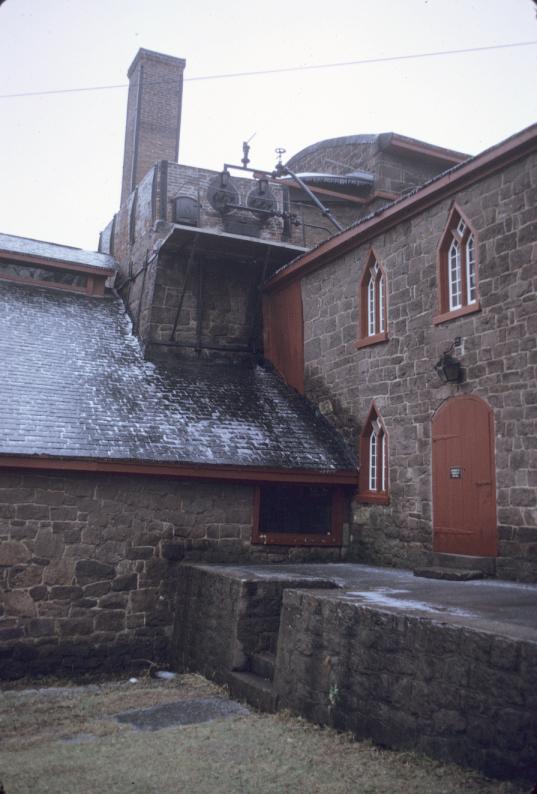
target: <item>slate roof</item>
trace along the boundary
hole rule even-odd
[[[100,268],[113,269],[117,266],[113,256],[105,254],[33,239],[0,233],[0,253],[13,253],[48,259]]]
[[[288,388],[275,373],[260,367],[250,368],[194,363],[185,364],[171,374],[144,360],[121,301],[114,296],[99,299],[31,286],[0,282],[0,359],[3,371],[0,380],[0,455],[40,455],[95,459],[241,466],[309,470],[317,472],[349,471],[355,468],[355,461],[329,424],[317,415],[303,397]]]

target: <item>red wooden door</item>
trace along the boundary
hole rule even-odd
[[[493,417],[491,408],[479,397],[470,395],[451,398],[439,410],[433,420],[432,430],[433,450],[432,458],[434,550],[440,552],[485,556],[495,556],[497,531],[496,515],[494,443]]]

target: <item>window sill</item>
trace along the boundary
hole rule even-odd
[[[328,535],[284,534],[286,533],[269,533],[265,534],[261,532],[253,534],[252,541],[252,545],[266,545],[316,547],[337,546],[341,546],[341,539],[332,534]]]
[[[446,322],[471,314],[481,311],[481,306],[479,300],[476,303],[467,305],[455,310],[439,314],[432,319],[433,325],[437,325]]]
[[[356,341],[355,345],[357,349],[359,349],[377,344],[388,341],[389,337],[387,332],[383,332],[374,335],[361,338]]]
[[[381,493],[365,492],[357,494],[357,500],[359,503],[366,504],[388,505],[390,502],[390,498],[388,492]]]

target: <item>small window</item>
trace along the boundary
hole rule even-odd
[[[456,207],[451,212],[447,226],[440,243],[438,257],[439,314],[432,321],[436,324],[476,311],[480,309],[478,293],[476,247],[476,235],[470,224],[461,214]]]
[[[387,434],[383,421],[374,404],[373,404],[361,434],[360,449],[360,486],[359,495],[360,501],[374,503],[387,504],[389,500],[388,491],[388,447]]]
[[[363,274],[360,286],[359,304],[360,308],[360,321],[359,336],[356,347],[363,347],[387,340],[387,303],[386,276],[384,271],[372,251],[368,258],[366,267]]]
[[[259,486],[256,490],[254,517],[253,543],[266,545],[311,546],[341,545],[342,514],[341,510],[342,500],[340,488],[324,486],[273,483]]]

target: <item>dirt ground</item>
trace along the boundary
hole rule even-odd
[[[94,794],[107,791],[116,794],[217,794],[366,794],[423,793],[462,794],[520,794],[529,790],[512,782],[491,781],[474,772],[404,753],[387,751],[286,715],[265,715],[250,711],[221,714],[210,721],[164,727],[142,730],[127,722],[117,721],[115,714],[159,706],[151,714],[174,714],[177,710],[195,716],[216,706],[227,712],[236,707],[228,702],[226,692],[198,676],[187,675],[165,682],[146,677],[131,683],[126,679],[77,686],[69,682],[38,683],[0,691],[0,777],[6,794]]]

